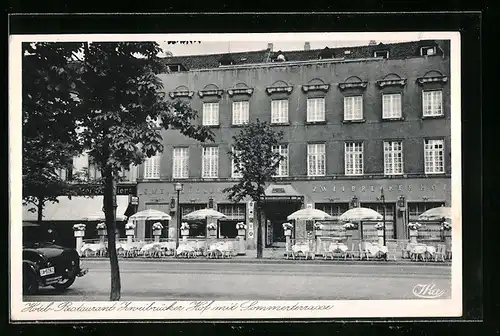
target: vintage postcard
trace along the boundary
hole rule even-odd
[[[417,317],[458,317],[462,316],[460,36],[458,32],[324,33],[242,34],[48,35],[12,35],[9,42],[10,236],[10,305],[12,321],[253,319]]]

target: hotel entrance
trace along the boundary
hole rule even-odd
[[[286,240],[282,224],[288,222],[287,217],[294,212],[302,208],[303,202],[303,196],[299,195],[291,185],[270,185],[266,190],[266,195],[264,203],[265,225],[264,229],[265,235],[265,247],[284,247]]]

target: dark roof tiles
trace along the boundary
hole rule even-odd
[[[437,55],[442,55],[444,49],[445,54],[449,55],[449,41],[422,40],[408,42],[385,44],[358,46],[335,48],[327,48],[310,50],[282,51],[288,61],[297,61],[318,60],[320,55],[324,58],[325,51],[329,53],[333,53],[333,57],[338,58],[352,59],[369,58],[373,57],[373,51],[388,50],[390,59],[402,59],[420,56],[420,48],[423,46],[438,45]],[[234,61],[234,65],[264,63],[268,63],[275,59],[279,52],[272,52],[268,49],[264,50],[232,53],[196,55],[172,57],[164,58],[165,64],[170,65],[176,65],[180,64],[188,70],[216,68],[220,66],[220,59],[230,57]],[[349,54],[344,52],[349,50]]]

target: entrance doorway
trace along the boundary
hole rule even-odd
[[[277,247],[284,247],[286,240],[282,224],[288,221],[287,216],[301,208],[301,202],[280,202],[269,202],[264,206],[264,210],[266,219],[266,246],[268,247],[272,246]]]

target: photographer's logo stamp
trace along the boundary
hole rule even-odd
[[[415,296],[421,298],[431,299],[435,299],[440,297],[444,295],[445,291],[437,287],[434,283],[429,283],[431,284],[418,284],[414,286],[412,291]]]

